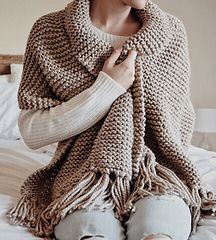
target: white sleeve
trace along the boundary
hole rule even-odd
[[[80,133],[88,129],[106,115],[115,99],[127,91],[125,88],[112,79],[112,78],[102,71],[101,70],[95,82],[91,86],[69,100],[68,101],[54,107],[48,109],[36,110],[21,110],[18,119],[18,126],[23,140],[28,147],[34,150],[50,144],[64,140]]]

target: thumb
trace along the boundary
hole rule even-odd
[[[118,48],[114,49],[114,50],[108,59],[110,60],[108,62],[110,63],[108,64],[115,65],[115,63],[119,56],[121,52],[122,48],[121,46],[120,48]]]
[[[125,62],[128,62],[130,64],[134,64],[135,62],[136,57],[138,53],[136,52],[138,51],[133,50],[129,50],[127,57],[125,60]]]

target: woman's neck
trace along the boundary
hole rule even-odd
[[[129,5],[124,4],[120,1],[112,0],[107,1],[97,0],[90,0],[90,13],[89,13],[93,24],[98,28],[103,31],[111,34],[118,35],[127,36],[135,33],[140,29],[142,25],[139,21],[135,14],[134,15],[132,9]]]

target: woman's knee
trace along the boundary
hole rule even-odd
[[[71,239],[70,236],[73,236],[73,239],[89,239],[89,237],[98,237],[104,237],[100,239],[120,239],[124,240],[124,230],[121,225],[120,221],[115,218],[113,210],[99,211],[98,210],[86,211],[82,209],[69,214],[63,219],[59,223],[55,228],[55,234],[56,238],[62,240],[66,240]]]
[[[180,240],[185,240],[189,238],[191,227],[191,214],[189,209],[185,202],[181,198],[173,196],[155,196],[141,199],[137,201],[134,205],[135,207],[135,211],[131,213],[130,217],[126,223],[128,239],[131,240],[140,239],[144,240],[148,239],[167,240],[173,239]],[[161,234],[159,237],[159,233]],[[158,234],[158,236],[155,235]]]

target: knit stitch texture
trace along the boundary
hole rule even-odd
[[[143,24],[141,29],[126,40],[119,58],[116,63],[121,63],[126,58],[128,50],[133,49],[138,51],[135,64],[135,79],[131,88],[117,98],[106,115],[90,128],[83,132],[60,142],[50,163],[31,174],[24,182],[21,187],[21,197],[16,206],[7,211],[7,215],[11,223],[27,227],[34,235],[50,239],[54,238],[54,226],[69,213],[82,208],[93,208],[100,197],[105,202],[99,209],[113,209],[116,217],[123,222],[129,217],[134,202],[143,197],[151,195],[174,194],[181,196],[190,208],[192,216],[192,229],[195,233],[197,223],[202,215],[212,214],[216,203],[215,193],[204,188],[196,168],[188,158],[186,153],[191,141],[195,116],[189,93],[190,69],[187,38],[185,29],[181,21],[175,17],[163,11],[149,0],[144,9],[134,9],[138,17]],[[20,109],[31,109],[35,110],[51,108],[67,101],[93,84],[107,58],[112,54],[113,48],[109,43],[104,41],[95,34],[89,22],[90,0],[74,0],[63,9],[40,17],[33,26],[28,39],[24,60],[23,74],[18,93],[18,100]]]

